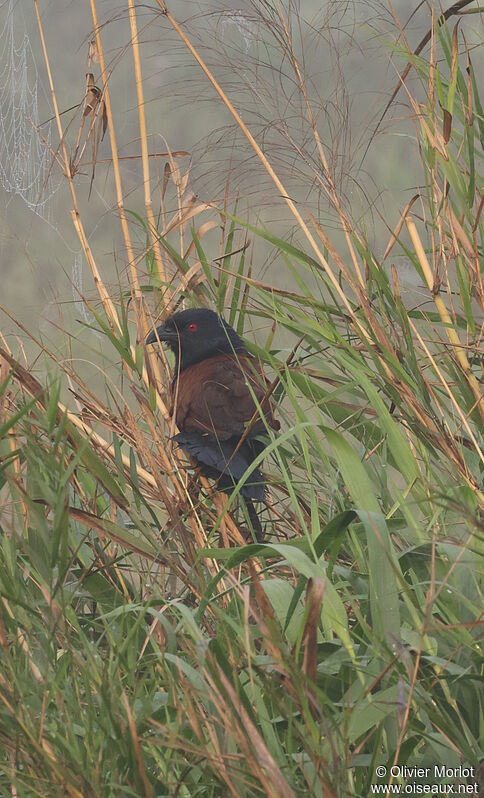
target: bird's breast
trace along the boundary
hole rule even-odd
[[[253,417],[257,407],[254,396],[259,403],[265,394],[264,387],[261,383],[262,376],[258,374],[252,357],[246,354],[237,355],[225,354],[208,358],[184,369],[174,383],[173,388],[174,413],[177,425],[182,432],[192,429],[208,431],[217,435],[223,441],[229,437],[243,435],[246,423]],[[271,427],[276,425],[268,402],[264,414]],[[264,423],[259,419],[252,428],[253,434],[258,434],[266,429]]]

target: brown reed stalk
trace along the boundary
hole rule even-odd
[[[349,232],[355,232],[343,211],[337,190],[332,177],[324,151],[309,98],[292,42],[292,39],[281,2],[277,0],[277,8],[285,36],[285,42],[297,80],[299,88],[303,97],[320,160],[324,170],[324,175],[327,181],[327,187],[321,177],[318,170],[313,171],[319,183],[328,195],[339,216],[345,238],[356,275],[361,287],[365,288],[363,278]]]
[[[90,267],[97,290],[107,318],[113,329],[121,330],[121,326],[113,303],[105,287],[88,243],[79,211],[78,202],[65,141],[63,128],[56,95],[45,38],[38,5],[38,0],[34,0],[34,4],[41,43],[43,55],[47,73],[59,138],[64,164],[64,173],[68,181],[74,208],[71,212],[71,217],[87,261]]]
[[[156,231],[156,224],[152,206],[150,172],[147,129],[146,123],[144,93],[137,24],[134,0],[128,0],[129,18],[131,33],[131,43],[135,73],[135,78],[140,134],[140,140],[142,160],[144,196],[145,205],[152,246],[158,271],[158,276],[161,282],[166,285],[167,281],[167,276],[161,252],[159,240]],[[95,4],[95,0],[90,1]]]
[[[70,189],[73,205],[71,217],[92,274],[103,307],[112,329],[121,332],[121,325],[116,310],[102,279],[87,239],[81,217],[64,135],[44,33],[38,5],[38,0],[34,0],[38,27],[49,83],[64,165],[64,170]],[[109,91],[107,85],[108,77],[105,66],[95,0],[91,0],[91,10],[95,31],[97,52],[99,56],[112,150],[113,162],[118,206],[131,272],[132,282],[136,300],[135,305],[141,316],[138,328],[144,336],[148,328],[144,311],[130,235],[124,208],[122,187]],[[157,406],[165,420],[169,420],[169,413],[158,390],[156,396]],[[170,468],[167,472],[175,485],[178,481],[177,471]],[[158,384],[162,384],[156,360],[152,365]],[[149,385],[148,371],[143,367],[142,377],[145,384]],[[135,358],[135,348],[131,345],[131,355]],[[131,369],[124,364],[129,375]],[[146,145],[146,134],[143,143]]]
[[[484,421],[484,398],[478,380],[472,372],[464,349],[461,344],[459,337],[448,310],[435,282],[424,248],[412,217],[407,216],[406,221],[407,228],[428,287],[439,314],[450,343],[461,368],[463,374],[467,381],[476,401],[476,406],[483,421]],[[484,462],[482,451],[481,456]]]
[[[127,255],[135,297],[140,297],[139,281],[135,267],[136,262],[133,249],[129,227],[126,216],[124,205],[124,199],[119,162],[119,157],[109,87],[109,76],[106,69],[100,28],[95,0],[90,0],[91,13],[101,77],[103,97],[105,103],[108,122],[108,130],[110,142],[113,171],[118,209]]]
[[[309,228],[272,165],[243,120],[219,84],[199,53],[165,4],[164,0],[156,0],[163,14],[168,20],[182,41],[193,56],[254,150],[294,217],[329,279],[333,289],[339,298],[346,310],[356,331],[369,348],[373,348],[373,342],[369,333],[360,321],[344,291],[337,277],[323,254]],[[367,298],[360,284],[355,283],[346,267],[344,272],[345,278],[361,304],[368,310],[368,303]],[[377,352],[382,368],[391,380],[393,375],[385,359]],[[374,333],[382,334],[382,327],[374,327],[372,318],[371,323]],[[384,346],[388,346],[388,340],[384,334],[382,342]]]

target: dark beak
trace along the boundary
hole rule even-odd
[[[168,344],[176,344],[178,341],[178,335],[176,330],[172,328],[170,329],[166,327],[167,326],[163,324],[159,326],[148,335],[145,341],[145,345],[148,345],[159,342],[158,341],[167,343]]]

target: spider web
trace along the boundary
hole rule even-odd
[[[84,302],[82,298],[83,294],[83,266],[82,253],[80,252],[75,254],[71,275],[72,277],[72,290],[75,307],[78,313],[88,325],[94,321],[92,317],[87,311]]]
[[[8,0],[4,25],[0,32],[0,183],[8,194],[20,196],[29,209],[51,224],[50,211],[51,199],[59,187],[61,178],[52,175],[51,124],[42,125],[42,135],[39,131],[38,88],[38,75],[33,52],[27,33],[16,37],[13,0]]]

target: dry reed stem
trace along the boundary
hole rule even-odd
[[[406,222],[407,228],[431,295],[436,306],[448,338],[464,375],[475,398],[478,410],[484,422],[484,398],[481,392],[478,381],[472,372],[464,349],[461,344],[460,340],[447,308],[441,295],[437,292],[438,288],[435,284],[431,269],[422,243],[412,217],[407,217]]]
[[[177,193],[177,203],[178,207],[177,211],[177,215],[180,221],[182,220],[184,207],[182,203],[184,193],[187,185],[190,168],[189,167],[183,179],[181,176],[178,166],[172,157],[170,157],[170,164],[171,174]],[[180,225],[180,255],[183,255],[184,244],[183,225]],[[196,197],[191,197],[189,201],[192,203],[195,201]]]
[[[136,760],[138,768],[138,772],[142,781],[145,798],[152,798],[153,794],[153,788],[148,779],[144,765],[143,755],[139,740],[135,721],[133,715],[131,706],[124,690],[122,691],[122,699],[128,721],[128,726],[135,753]]]
[[[205,668],[204,672],[205,678],[210,687],[210,696],[214,703],[221,719],[232,717],[236,721],[232,727],[241,749],[247,759],[251,764],[251,769],[262,785],[268,798],[295,798],[295,794],[283,775],[279,767],[230,682],[218,664],[214,663],[219,685],[215,682],[211,671]],[[332,798],[332,793],[328,793],[328,798]]]
[[[79,211],[76,193],[70,169],[69,161],[57,101],[43,29],[38,6],[38,0],[34,0],[38,25],[57,125],[64,160],[65,172],[70,188],[74,207],[71,213],[72,220],[91,270],[92,275],[107,317],[113,330],[115,326],[121,333],[121,325],[113,303],[105,287],[97,267],[87,240]],[[132,249],[122,201],[122,191],[117,154],[117,150],[112,119],[111,107],[108,90],[106,100],[106,108],[109,115],[109,127],[111,138],[113,161],[113,167],[116,179],[116,189],[127,250],[132,256]],[[96,35],[96,42],[102,71],[103,85],[106,89],[106,72],[104,64],[103,53],[96,10],[95,0],[91,0],[91,9]],[[158,391],[156,397],[157,406],[167,422],[170,416]],[[133,285],[137,293],[138,285],[133,256],[131,261]],[[147,330],[147,324],[143,322],[144,313],[141,302],[136,302],[137,309],[142,311],[142,319],[141,328],[144,334]],[[147,369],[143,367],[142,377],[146,385],[149,385]],[[157,364],[153,362],[152,366],[161,384]],[[134,360],[135,358],[135,347],[129,346]],[[126,366],[129,374],[130,369]]]
[[[382,257],[382,263],[384,262],[397,242],[408,215],[415,201],[420,197],[417,193],[410,200],[405,207],[401,215],[397,224],[393,230],[391,237]]]
[[[336,277],[329,264],[317,244],[308,227],[272,166],[250,131],[222,89],[196,49],[183,31],[181,27],[168,10],[163,0],[156,0],[160,8],[187,48],[191,53],[201,68],[226,107],[234,118],[240,129],[244,134],[294,216],[321,265],[326,273],[335,291],[346,309],[353,324],[363,339],[371,346],[370,336],[355,314]]]
[[[20,505],[21,505],[24,533],[26,540],[28,537],[29,524],[28,507],[24,499],[23,492],[20,492]],[[4,383],[10,370],[10,362],[0,355],[0,386]],[[8,440],[9,448],[11,452],[20,451],[20,446],[15,432],[15,428],[9,429]],[[21,480],[21,462],[18,456],[12,462],[16,482]],[[0,421],[7,412],[7,404],[8,394],[0,399]],[[8,353],[12,353],[2,332],[0,330],[0,342]]]
[[[141,151],[142,158],[143,180],[145,206],[153,251],[158,271],[158,277],[165,284],[167,279],[158,238],[156,234],[156,225],[152,206],[150,180],[150,172],[147,137],[147,133],[143,84],[135,6],[133,0],[128,0],[131,41],[135,74],[135,81],[137,93]]]
[[[90,0],[91,13],[98,57],[103,91],[103,96],[107,113],[113,171],[117,201],[118,210],[127,253],[128,262],[131,268],[131,274],[135,296],[139,297],[140,293],[136,269],[132,268],[135,260],[130,233],[124,206],[124,200],[119,163],[119,157],[108,82],[108,78],[105,65],[104,54],[95,0]]]
[[[411,70],[415,65],[415,56],[418,56],[424,50],[425,46],[435,38],[434,31],[435,28],[433,7],[431,10],[432,16],[432,25],[430,29],[420,42],[414,51],[412,52],[405,38],[403,29],[396,13],[390,0],[389,4],[393,17],[396,26],[399,30],[405,44],[409,58],[409,62],[399,77],[396,86],[379,119],[361,159],[360,168],[365,159],[371,145],[380,128],[382,122],[397,96]],[[439,26],[443,25],[447,19],[460,13],[465,7],[473,2],[473,0],[459,0],[438,17],[437,23]]]
[[[463,425],[470,437],[480,459],[484,462],[484,455],[468,423],[447,382],[441,372],[436,362],[419,333],[413,321],[409,318],[409,323],[420,344],[428,357],[440,381],[450,398],[461,420]],[[452,457],[453,461],[458,465],[459,469],[472,489],[476,491],[481,500],[484,501],[484,496],[474,481],[470,481],[464,464]]]
[[[28,663],[29,668],[34,679],[37,683],[41,683],[45,680],[40,670],[33,660],[28,643],[24,634],[20,628],[15,624],[17,627],[16,635],[18,644],[24,653]],[[8,601],[4,596],[1,600],[10,619],[15,622],[16,618],[12,610]]]
[[[93,444],[101,450],[103,454],[108,456],[114,460],[115,454],[114,445],[110,444],[97,433],[83,420],[70,411],[61,403],[59,403],[59,409],[68,419],[72,423],[91,440]],[[136,470],[138,477],[153,488],[157,489],[157,482],[153,475],[136,462]],[[121,453],[121,458],[126,470],[126,474],[129,475],[131,467],[131,462],[128,455]]]
[[[121,325],[113,303],[105,287],[97,267],[87,240],[78,207],[77,198],[71,173],[57,101],[40,15],[38,8],[38,0],[34,0],[38,26],[54,109],[64,161],[65,172],[70,188],[74,207],[71,213],[72,220],[88,263],[106,315],[113,329],[115,327],[121,333]],[[100,37],[95,4],[95,0],[91,0],[91,8],[96,31],[96,38],[104,83],[106,79],[104,63],[102,53],[102,43]],[[126,222],[122,201],[122,193],[119,170],[114,168],[114,161],[117,157],[116,141],[114,137],[111,141],[115,148],[112,150],[114,171],[117,176],[116,185],[118,196],[118,206],[121,199],[121,220]],[[168,420],[168,413],[157,392],[157,404],[164,418]],[[129,234],[129,230],[126,223],[126,227],[123,226],[128,253],[132,251]],[[134,266],[134,257],[131,258],[133,285],[138,286],[136,273]],[[146,385],[149,384],[146,368],[143,368],[143,379]],[[109,127],[110,133],[115,133],[111,115]],[[111,114],[111,108],[108,91],[106,106]],[[135,350],[133,346],[129,347],[135,360]],[[140,326],[147,330],[147,324]]]
[[[394,381],[395,376],[382,355],[375,348],[370,334],[359,320],[328,262],[319,248],[308,227],[275,171],[253,136],[203,60],[178,23],[168,10],[163,0],[156,0],[159,6],[180,38],[197,62],[246,137],[294,216],[305,236],[327,275],[335,291],[345,308],[354,327],[362,339],[369,348],[377,356],[382,367],[389,380]],[[355,286],[346,268],[343,271],[349,284],[355,292],[364,310],[368,321],[373,332],[387,349],[394,354],[388,338],[372,313],[365,293],[361,285]],[[400,384],[410,406],[425,426],[433,426],[435,434],[439,434],[437,430],[405,387]],[[325,233],[321,238],[329,242],[328,238]],[[318,224],[316,229],[322,233],[321,228]]]
[[[303,96],[318,152],[329,186],[329,196],[339,216],[347,245],[357,278],[362,288],[366,287],[363,278],[349,233],[351,229],[351,225],[343,212],[337,191],[328,166],[327,162],[306,88],[292,44],[292,38],[289,31],[280,0],[277,0],[278,13],[283,27],[286,38],[286,42],[293,68],[296,75],[299,87]],[[326,191],[328,189],[322,184]]]
[[[415,661],[407,698],[404,715],[396,747],[388,784],[389,788],[386,793],[387,798],[392,794],[390,788],[395,778],[393,774],[393,766],[398,765],[401,748],[403,743],[409,720],[413,697],[417,682],[422,653],[420,648],[416,653]]]
[[[62,403],[58,401],[58,408],[59,414],[64,415],[73,425],[87,436],[92,443],[100,449],[104,456],[108,456],[114,460],[115,456],[115,451],[113,445],[109,443],[97,433],[83,420],[73,413]],[[28,380],[22,378],[24,370],[16,360],[11,356],[7,350],[0,349],[0,356],[8,362],[15,373],[15,379],[27,392],[32,398],[39,398],[43,391],[42,386],[30,374]],[[140,465],[136,464],[137,475],[147,484],[151,487],[157,489],[157,483],[154,477]],[[122,462],[126,469],[126,474],[129,475],[131,466],[130,460],[127,455],[121,454]]]
[[[183,702],[179,706],[179,712],[187,718],[198,741],[203,748],[203,756],[209,759],[210,763],[221,779],[223,779],[233,798],[239,798],[240,793],[233,785],[229,770],[227,769],[226,760],[231,758],[238,759],[237,755],[222,754],[221,743],[223,736],[216,727],[217,717],[214,722],[214,712],[208,712],[204,703],[192,690],[191,684],[185,678],[183,672],[179,669],[180,692],[183,697]],[[189,752],[196,755],[200,752],[189,744],[186,737],[181,739],[179,746],[185,753]],[[154,719],[154,726],[160,728],[160,722]],[[204,731],[208,738],[210,745],[205,744]],[[226,724],[230,723],[229,717]],[[174,697],[178,700],[178,694]]]
[[[116,192],[118,210],[126,248],[134,295],[134,303],[136,314],[141,313],[141,321],[137,317],[138,334],[144,339],[148,331],[148,327],[142,294],[140,289],[136,267],[137,261],[134,255],[129,228],[124,207],[124,199],[115,130],[106,69],[102,41],[97,13],[96,0],[90,0],[91,12],[94,29],[107,115]],[[158,385],[162,383],[157,359],[151,357],[151,367],[155,375]],[[167,420],[168,414],[157,391],[157,403],[163,417]],[[145,384],[149,386],[148,374],[144,367],[142,376]],[[142,136],[143,158],[147,143],[145,134],[144,140]],[[131,351],[134,357],[134,350],[131,346]]]
[[[70,188],[73,205],[71,216],[83,250],[89,265],[102,303],[107,317],[111,325],[121,331],[121,326],[116,311],[102,280],[88,244],[79,211],[77,197],[71,172],[57,100],[41,19],[38,7],[38,0],[34,0],[34,4],[41,43],[44,60],[46,68],[58,132],[64,163],[64,171]]]

